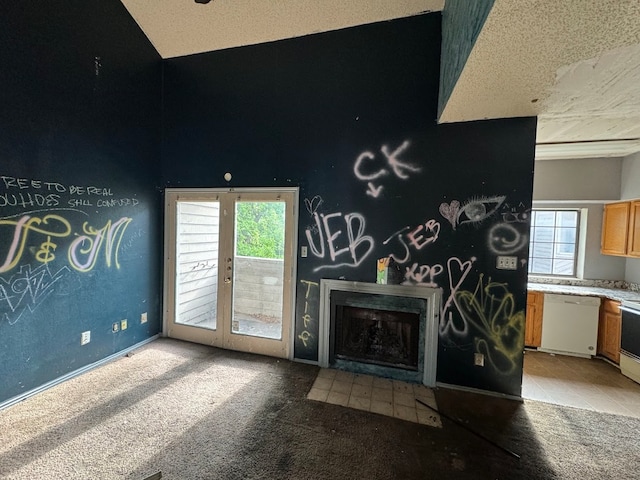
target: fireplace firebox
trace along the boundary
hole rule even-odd
[[[420,312],[412,312],[389,310],[381,310],[373,308],[343,305],[336,305],[332,310],[332,322],[335,326],[334,333],[334,358],[418,371],[418,367],[420,327]]]

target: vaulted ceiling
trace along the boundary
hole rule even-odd
[[[640,151],[640,0],[495,0],[463,70],[439,118],[439,122],[455,122],[507,117],[538,116],[537,159],[558,158],[623,156]],[[121,0],[163,58],[167,58],[266,42],[442,10],[446,0],[276,0],[212,0],[208,3],[197,3],[193,0]]]

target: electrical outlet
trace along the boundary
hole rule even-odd
[[[90,343],[90,331],[86,331],[81,333],[81,345],[85,345],[89,343]]]
[[[145,313],[142,313],[140,319],[140,323],[143,324],[147,322],[147,312],[143,312]]]
[[[506,270],[517,270],[517,256],[498,256],[497,261],[496,268]]]
[[[480,353],[474,353],[474,365],[484,367],[484,354]]]
[[[114,322],[112,325],[112,332],[115,333],[119,331],[120,329],[120,323],[118,322]]]
[[[126,330],[128,325],[127,319],[122,319],[120,323],[121,325],[121,330]]]

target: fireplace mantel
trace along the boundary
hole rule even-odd
[[[326,368],[330,366],[330,300],[331,292],[338,291],[390,296],[420,298],[426,301],[426,318],[424,345],[425,350],[422,382],[428,386],[435,387],[437,359],[438,324],[442,289],[419,286],[393,285],[337,280],[321,279],[320,286],[319,327],[319,366]]]

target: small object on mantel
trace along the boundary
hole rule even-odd
[[[403,279],[400,267],[399,266],[392,257],[382,257],[377,260],[377,265],[376,284],[389,284],[396,285],[401,284]]]

